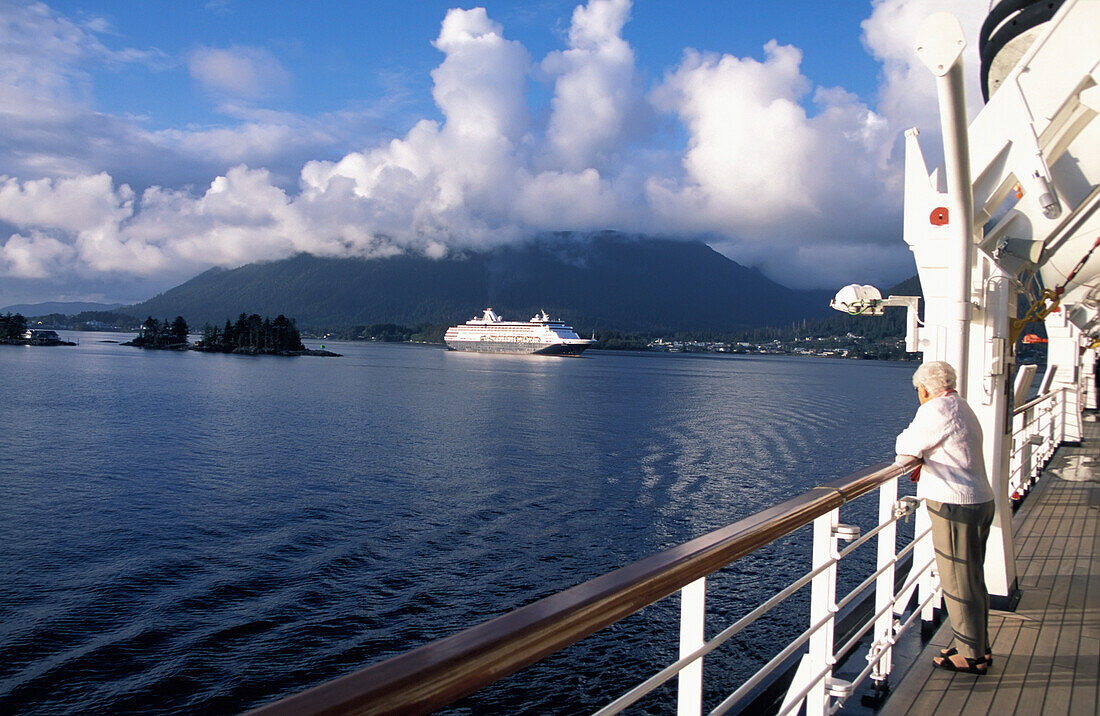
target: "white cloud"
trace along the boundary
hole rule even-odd
[[[813,95],[814,116],[806,112],[801,101],[814,85],[801,72],[801,51],[772,41],[764,47],[764,60],[687,52],[678,68],[654,91],[654,102],[679,117],[690,133],[681,178],[654,178],[648,186],[649,199],[665,225],[685,227],[726,237],[727,254],[751,258],[787,283],[804,283],[810,275],[820,280],[822,256],[803,261],[802,245],[842,244],[857,240],[873,244],[894,235],[887,229],[895,201],[887,192],[889,171],[875,159],[878,148],[887,140],[885,121],[851,94],[837,88],[817,88]],[[846,261],[824,259],[833,270],[851,270]]]
[[[594,227],[612,225],[625,226],[632,223],[627,221],[629,206],[620,193],[603,181],[597,170],[590,168],[576,173],[547,171],[532,177],[524,175],[520,183],[521,188],[515,200],[515,213],[526,225],[546,229],[583,231]]]
[[[74,248],[66,243],[34,231],[29,237],[18,234],[12,235],[5,244],[0,245],[0,274],[30,278],[48,278],[64,268],[64,264],[74,255]]]
[[[990,5],[983,0],[874,0],[872,14],[861,23],[864,45],[876,60],[882,63],[882,80],[879,90],[879,111],[889,122],[895,142],[884,147],[887,152],[900,146],[900,136],[908,127],[917,126],[922,130],[922,146],[931,150],[926,152],[930,161],[940,153],[938,144],[939,130],[938,105],[934,77],[915,54],[916,36],[925,18],[935,12],[948,11],[958,18],[969,43],[963,54],[968,109],[972,118],[982,106],[980,86],[977,80],[979,64],[977,41],[978,32]]]
[[[227,49],[203,47],[193,50],[188,59],[188,66],[192,77],[208,90],[244,98],[262,98],[285,91],[291,85],[291,76],[271,52],[263,48],[235,46]]]
[[[489,19],[484,9],[448,11],[435,46],[447,55],[441,65],[432,72],[434,97],[445,118],[443,123],[421,120],[404,137],[365,153],[353,153],[338,162],[311,162],[301,171],[305,201],[321,201],[332,190],[346,197],[349,204],[363,204],[352,210],[368,215],[375,230],[413,247],[431,239],[453,239],[466,242],[497,241],[515,236],[516,227],[507,226],[519,156],[529,124],[524,95],[529,58],[521,44],[504,39],[500,25]]]
[[[0,218],[15,231],[1,244],[2,270],[12,277],[125,274],[179,281],[212,265],[232,266],[304,251],[328,256],[381,256],[408,249],[439,257],[457,248],[489,246],[544,230],[626,229],[671,235],[706,235],[724,252],[789,284],[825,285],[905,273],[912,260],[900,239],[900,158],[892,154],[902,128],[935,121],[934,82],[912,54],[912,37],[920,20],[947,0],[877,0],[862,27],[865,46],[883,63],[881,102],[873,108],[843,88],[817,86],[803,73],[800,49],[769,41],[759,58],[688,51],[647,96],[635,68],[634,51],[621,35],[632,9],[629,0],[592,0],[574,10],[566,47],[533,64],[527,51],[481,8],[448,11],[434,44],[444,57],[432,74],[432,94],[443,120],[422,119],[395,140],[367,142],[362,151],[323,154],[347,142],[364,118],[341,113],[311,118],[254,107],[250,101],[289,88],[290,76],[271,53],[256,48],[200,49],[190,55],[188,68],[197,81],[225,98],[226,125],[149,132],[137,121],[97,114],[88,100],[89,83],[80,63],[111,55],[88,26],[79,27],[41,6],[28,6],[0,35],[0,163]],[[123,179],[156,156],[156,165],[186,165],[200,191],[166,179],[137,183],[138,197]],[[644,142],[658,112],[677,122],[687,137],[682,153]],[[531,76],[553,88],[546,116],[531,116],[527,102]],[[963,26],[973,31],[984,10],[973,0],[963,7]]]
[[[628,43],[621,38],[621,31],[629,16],[630,0],[592,0],[589,4],[575,9],[568,37],[570,48],[561,52],[553,52],[542,61],[541,68],[548,76],[556,77],[552,109],[546,134],[550,150],[558,166],[571,172],[606,165],[609,156],[620,149],[622,144],[632,133],[631,123],[639,121],[639,115],[648,113],[635,74],[634,54]]]

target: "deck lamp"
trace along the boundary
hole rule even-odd
[[[905,348],[907,352],[918,352],[919,326],[918,309],[920,296],[890,296],[884,299],[878,289],[871,285],[850,284],[840,289],[830,303],[830,307],[838,311],[855,316],[883,316],[885,307],[906,307],[907,314]]]

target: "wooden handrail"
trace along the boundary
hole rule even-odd
[[[917,462],[903,464],[879,464],[821,486],[703,536],[641,560],[478,625],[252,711],[267,716],[282,714],[426,714],[495,682],[610,625],[794,531],[818,517],[914,468]]]

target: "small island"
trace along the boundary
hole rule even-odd
[[[62,340],[55,330],[37,328],[28,328],[26,318],[20,313],[13,314],[9,313],[0,316],[0,344],[31,346],[75,346],[74,342]]]
[[[330,351],[307,349],[302,343],[294,321],[281,314],[274,319],[241,313],[235,324],[227,320],[223,328],[208,323],[204,326],[201,338],[193,344],[188,342],[189,327],[181,315],[172,320],[159,320],[150,316],[143,322],[139,335],[122,345],[157,350],[191,350],[210,353],[226,353],[252,355],[302,356],[324,356],[337,357],[341,355]]]

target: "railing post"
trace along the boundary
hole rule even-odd
[[[701,578],[681,588],[681,608],[679,650],[679,657],[682,658],[703,646],[704,642],[706,579]],[[677,716],[700,716],[702,709],[702,694],[703,660],[700,658],[683,669],[678,676]]]
[[[1065,441],[1067,420],[1067,411],[1068,401],[1066,395],[1067,391],[1064,386],[1059,393],[1058,427],[1054,434],[1056,437],[1055,444],[1060,444]]]
[[[1028,411],[1027,410],[1012,416],[1012,449],[1009,468],[1010,473],[1009,491],[1021,490],[1029,467],[1030,459],[1030,448],[1029,439],[1025,429]]]
[[[918,603],[925,603],[938,587],[937,580],[933,573],[937,567],[933,564],[919,579],[918,596]],[[921,565],[926,564],[934,558],[934,549],[930,533],[919,540],[913,551],[913,565]],[[927,636],[931,635],[935,615],[934,611],[939,605],[939,600],[929,600],[922,610],[921,616],[922,624],[922,633]],[[931,524],[926,504],[923,500],[914,517],[915,530],[914,534],[919,535],[930,529]]]
[[[834,529],[839,523],[839,509],[834,509],[814,520],[813,533],[812,566],[814,570],[832,561],[832,565],[813,578],[811,583],[810,624],[815,624],[836,612],[836,582],[837,566],[835,561],[838,557]],[[834,620],[830,619],[825,625],[810,637],[808,645],[809,674],[817,675],[834,663]],[[825,715],[829,713],[829,698],[826,688],[827,676],[813,684],[806,696],[806,716]]]
[[[891,639],[893,635],[893,609],[888,608],[895,597],[895,566],[897,550],[896,536],[897,523],[894,519],[894,512],[897,506],[898,479],[894,478],[879,488],[879,506],[878,517],[880,525],[890,523],[879,532],[877,539],[877,569],[885,569],[876,581],[876,613],[882,612],[874,627],[874,640],[869,658],[874,659],[875,663],[871,676],[879,688],[885,686],[892,667]]]

